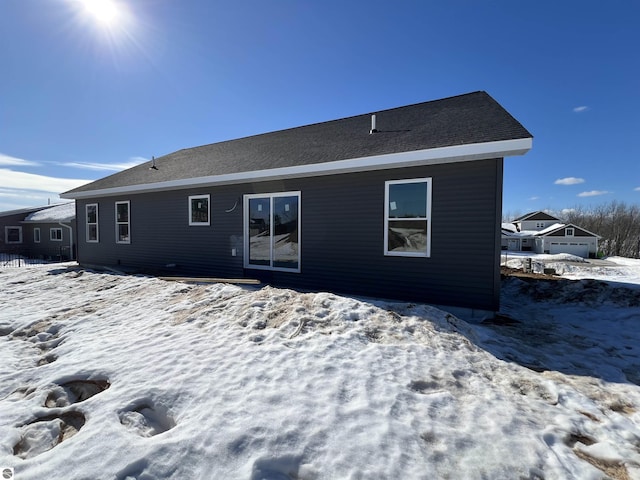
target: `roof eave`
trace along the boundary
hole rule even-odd
[[[458,145],[357,158],[330,162],[225,174],[109,188],[75,192],[71,191],[60,194],[61,198],[70,199],[78,199],[173,190],[197,187],[203,187],[251,182],[360,172],[367,171],[461,162],[524,155],[532,148],[532,137],[462,145]]]

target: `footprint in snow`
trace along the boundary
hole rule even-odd
[[[133,432],[143,437],[151,437],[165,432],[175,427],[176,423],[171,415],[169,415],[169,411],[167,407],[161,404],[156,404],[147,400],[141,400],[132,404],[118,414],[121,424]]]
[[[14,455],[24,459],[32,458],[54,448],[63,441],[68,439],[78,433],[85,423],[85,417],[81,412],[73,411],[67,411],[50,415],[40,416],[21,426],[21,436],[19,441],[13,448]],[[52,408],[63,408],[84,401],[105,390],[110,387],[110,383],[103,379],[94,380],[84,379],[55,384],[45,400],[45,407]],[[23,393],[27,396],[36,390],[24,387],[13,393]]]
[[[299,473],[301,462],[301,458],[293,456],[285,456],[277,458],[271,458],[273,457],[259,459],[254,463],[250,480],[297,480],[299,478]]]
[[[29,459],[54,448],[63,441],[68,439],[75,435],[81,429],[85,422],[85,418],[83,414],[79,412],[71,411],[57,415],[52,415],[39,417],[21,427],[21,436],[20,441],[13,447],[13,454],[23,459]]]
[[[101,379],[91,380],[87,379],[85,380],[75,380],[57,384],[53,390],[49,393],[45,402],[45,406],[49,408],[64,407],[87,400],[95,395],[104,391],[110,387],[109,380]]]
[[[0,336],[9,336],[9,340],[19,339],[31,342],[44,354],[38,361],[36,365],[41,366],[54,362],[58,357],[54,354],[49,352],[59,346],[65,340],[60,335],[61,326],[53,323],[47,320],[43,320],[25,328],[20,328],[13,330],[9,327],[4,327],[0,329]]]

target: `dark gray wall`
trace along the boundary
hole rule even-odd
[[[567,227],[569,228],[573,228],[574,230],[574,237],[594,237],[594,235],[579,228],[575,227]],[[562,237],[566,236],[566,228],[564,228],[559,230],[548,235],[548,236],[555,237]]]
[[[70,233],[69,228],[61,226],[59,223],[23,223],[23,240],[25,244],[25,254],[33,258],[37,258],[57,260],[60,259],[67,260],[73,258],[76,240],[75,237],[75,228],[76,221],[64,222],[66,225],[70,225],[74,231]],[[62,241],[54,241],[50,240],[50,228],[58,228],[62,230]],[[35,228],[40,228],[41,235],[41,239],[40,243],[34,243],[34,232]],[[70,247],[70,239],[72,245]]]
[[[0,217],[0,253],[5,253],[24,254],[26,246],[25,242],[27,238],[25,235],[25,229],[23,224],[21,223],[30,212],[11,215],[7,215]],[[5,244],[5,226],[16,227],[22,227],[22,243],[17,244],[15,243]]]
[[[134,266],[153,271],[167,270],[166,265],[173,264],[175,273],[224,277],[250,277],[280,285],[303,289],[324,290],[490,310],[497,310],[499,298],[499,265],[502,174],[502,159],[497,159],[421,167],[227,186],[102,198],[77,202],[78,235],[78,258],[81,263],[89,264]],[[301,190],[301,273],[280,272],[243,269],[243,194],[280,192]],[[431,258],[384,257],[384,206],[385,180],[433,177]],[[188,226],[188,195],[211,194],[211,226]],[[131,244],[115,244],[115,201],[131,201]],[[99,202],[99,244],[85,243],[84,204]],[[237,248],[237,257],[231,257],[231,248]]]

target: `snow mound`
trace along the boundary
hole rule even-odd
[[[537,280],[513,278],[503,280],[503,293],[518,296],[525,296],[537,301],[543,300],[558,303],[579,304],[593,307],[605,304],[622,307],[640,307],[640,289],[632,285],[628,287],[622,286],[613,287],[606,282],[593,279],[572,280],[568,279]]]
[[[638,329],[619,317],[628,310],[617,308],[618,330],[633,348],[617,351],[601,332],[612,329],[602,318],[587,329],[578,353],[565,359],[552,349],[569,331],[558,337],[537,313],[528,332],[516,331],[518,327],[474,326],[428,305],[354,298],[327,293],[306,293],[270,287],[243,287],[224,284],[190,285],[147,277],[104,274],[69,266],[0,270],[0,420],[0,465],[14,467],[18,479],[69,478],[209,479],[462,478],[600,479],[607,463],[632,476],[640,462],[640,389],[632,382],[640,357]],[[566,304],[538,301],[515,282],[508,289],[507,311],[514,319],[518,302],[531,312],[542,302],[547,313]],[[584,313],[571,310],[565,316],[579,323]]]

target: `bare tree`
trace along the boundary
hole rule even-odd
[[[622,256],[632,258],[640,258],[640,205],[628,205],[623,202],[613,201],[609,203],[600,205],[589,210],[582,207],[576,207],[566,214],[566,221],[577,225],[601,236],[602,237],[599,243],[601,252],[607,256]]]

